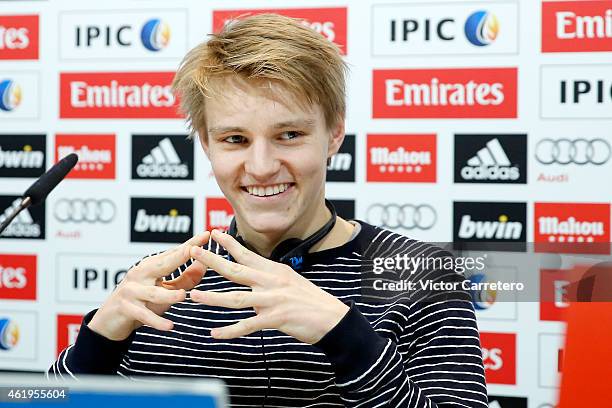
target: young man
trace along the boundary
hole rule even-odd
[[[62,352],[47,374],[54,378],[90,373],[118,374],[123,376],[160,375],[216,377],[226,381],[233,406],[337,407],[434,407],[438,406],[487,407],[485,380],[475,316],[469,298],[416,302],[414,295],[370,298],[361,295],[375,258],[406,254],[410,256],[441,256],[441,250],[360,221],[348,221],[336,216],[325,200],[326,161],[337,152],[344,138],[345,90],[345,65],[335,45],[295,20],[275,15],[256,15],[231,24],[186,55],[173,83],[192,127],[212,165],[216,180],[235,211],[235,223],[230,234],[205,232],[173,250],[146,258],[130,270],[101,308],[86,315],[76,343]],[[303,251],[289,263],[286,254],[298,248]],[[434,278],[445,279],[440,272]]]

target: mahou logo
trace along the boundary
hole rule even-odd
[[[74,344],[78,335],[83,317],[82,315],[67,315],[61,314],[57,316],[57,356],[69,345]]]
[[[367,181],[372,182],[436,182],[436,161],[437,151],[435,134],[368,134],[367,139]]]
[[[217,10],[213,11],[213,32],[219,32],[223,26],[232,20],[258,14],[267,13],[274,13],[302,20],[304,25],[308,26],[339,46],[342,53],[347,55],[347,7],[325,7],[323,8],[302,8],[280,9],[252,9],[230,10]]]
[[[516,334],[512,333],[480,333],[483,361],[485,370],[486,380],[487,384],[505,384],[512,385],[516,384]]]
[[[131,198],[131,242],[151,242],[174,243],[182,243],[192,237],[193,233],[193,199],[183,198],[137,198]]]
[[[105,135],[97,134],[58,134],[56,137],[56,162],[68,155],[75,152],[79,157],[79,161],[70,173],[68,173],[67,178],[80,179],[115,179],[115,135],[109,134]]]
[[[0,60],[37,60],[39,57],[39,15],[2,15],[0,18]]]
[[[548,1],[542,3],[542,52],[595,52],[612,51],[612,7],[609,1],[605,0],[598,1]]]
[[[37,259],[35,255],[0,254],[0,299],[36,300],[37,264]]]
[[[60,118],[129,118],[134,119],[141,118],[158,119],[178,118],[176,99],[171,90],[171,83],[174,76],[173,72],[118,72],[114,73],[60,73]]]
[[[610,253],[610,203],[535,203],[534,212],[534,241],[536,245],[536,250],[542,252],[555,251],[561,251],[565,253]],[[593,245],[598,243],[601,245]]]
[[[206,220],[205,229],[209,230],[216,229],[225,230],[229,228],[232,219],[234,215],[234,211],[229,202],[226,198],[220,197],[222,198],[206,198],[206,207],[205,211],[206,215]]]
[[[517,118],[517,68],[470,68],[468,69],[382,69],[373,71],[373,118]]]

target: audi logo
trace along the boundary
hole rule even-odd
[[[537,161],[545,165],[554,164],[559,164],[563,165],[570,164],[583,165],[587,164],[600,165],[605,163],[609,160],[612,153],[612,149],[610,145],[606,140],[599,138],[590,140],[582,138],[572,140],[567,138],[555,139],[546,138],[540,141],[536,146],[536,157]]]
[[[108,223],[113,220],[116,212],[116,206],[110,199],[61,199],[55,204],[54,211],[54,215],[57,220],[61,222],[88,223]]]
[[[374,204],[368,208],[366,216],[367,222],[384,228],[393,229],[402,228],[410,230],[415,229],[427,230],[433,227],[437,220],[437,214],[435,210],[431,205],[425,204],[416,205],[410,204],[405,204],[401,205],[395,204]]]

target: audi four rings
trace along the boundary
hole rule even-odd
[[[583,165],[587,164],[600,165],[605,163],[609,160],[612,153],[612,149],[609,143],[605,140],[601,138],[597,138],[589,140],[584,138],[570,139],[564,138],[556,139],[544,138],[536,146],[536,160],[541,163],[546,165],[551,164],[562,164],[560,165],[572,164]]]
[[[54,215],[57,220],[61,222],[90,223],[108,223],[113,220],[116,212],[116,206],[110,199],[61,199],[55,204],[54,211]]]
[[[431,205],[425,204],[416,205],[410,204],[405,204],[401,205],[395,204],[373,204],[368,208],[366,218],[369,223],[385,228],[394,229],[400,228],[409,229],[415,229],[427,230],[433,227],[437,220],[437,214],[435,210]]]

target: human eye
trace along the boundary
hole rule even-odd
[[[286,131],[281,134],[281,139],[285,140],[289,140],[294,139],[298,137],[302,136],[305,134],[303,132],[295,131]]]
[[[232,144],[240,144],[245,142],[247,140],[243,137],[245,136],[237,135],[231,135],[224,138],[223,141]]]

